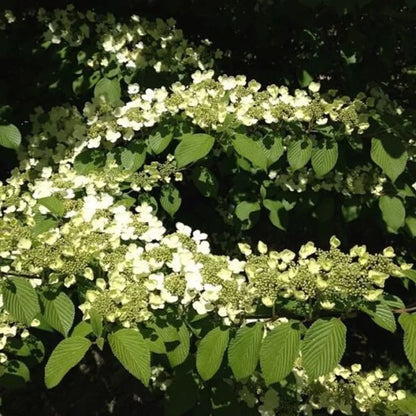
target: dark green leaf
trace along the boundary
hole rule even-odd
[[[103,97],[105,101],[109,104],[113,105],[117,104],[120,100],[121,94],[120,82],[116,79],[111,80],[107,78],[103,78],[97,82],[94,89],[94,97]]]
[[[325,140],[312,150],[312,156],[311,160],[312,166],[317,175],[321,177],[325,175],[329,172],[335,167],[338,157],[338,145],[336,141],[332,140]]]
[[[302,364],[311,381],[322,375],[325,375],[332,371],[339,363],[344,353],[346,344],[346,328],[342,321],[336,318],[329,319],[319,319],[313,323],[307,331],[301,347],[302,357]]]
[[[148,386],[150,375],[150,352],[146,342],[138,331],[131,329],[122,329],[114,333],[108,335],[108,339],[112,352],[125,368],[129,372],[138,379],[146,386]]]
[[[60,342],[53,351],[45,367],[45,383],[47,388],[52,388],[59,384],[62,379],[68,372],[72,368],[80,362],[90,347],[91,343],[88,339],[74,335],[73,337],[67,338]]]
[[[266,383],[268,385],[278,382],[286,378],[293,368],[295,360],[299,353],[300,339],[300,332],[298,324],[289,323],[281,323],[274,329],[268,333],[262,344],[260,352],[260,364],[262,369],[262,373]]]
[[[216,197],[218,193],[219,186],[218,181],[215,175],[207,168],[203,166],[198,166],[193,169],[191,177],[196,187],[204,197]]]
[[[414,370],[416,370],[416,314],[403,313],[399,317],[399,322],[404,332],[404,338],[403,342],[405,354],[408,359]]]
[[[8,124],[10,125],[1,125],[0,128],[0,146],[1,146],[12,149],[16,149],[20,146],[21,140],[21,134],[18,128],[12,124]]]
[[[244,326],[238,330],[235,338],[230,343],[228,350],[228,361],[234,375],[237,380],[250,376],[254,371],[257,365],[258,361],[261,342],[263,335],[263,323],[256,323],[253,327]]]
[[[371,158],[394,183],[396,180],[405,169],[408,158],[408,154],[404,146],[400,140],[391,135],[387,135],[381,138],[372,138],[371,151]]]
[[[3,300],[5,309],[17,320],[24,323],[29,326],[35,317],[40,311],[40,306],[36,292],[30,283],[29,280],[21,277],[14,277],[9,279],[3,287]]]
[[[41,295],[41,301],[43,308],[43,315],[47,323],[66,337],[68,334],[72,326],[75,314],[75,309],[74,305],[70,299],[65,293],[61,292],[58,294],[50,292],[47,292]]]
[[[174,154],[178,167],[181,168],[200,159],[204,157],[209,153],[213,146],[215,141],[214,137],[206,134],[186,134],[182,136],[181,135],[179,144],[176,148]]]
[[[405,221],[405,209],[402,201],[400,198],[384,195],[379,198],[379,206],[382,213],[383,220],[386,224],[387,228],[390,232],[396,233],[398,229],[404,225]]]
[[[201,340],[197,350],[196,365],[197,370],[204,381],[208,380],[212,378],[220,368],[228,343],[229,335],[229,330],[217,327],[212,330]]]
[[[302,138],[304,139],[297,140],[291,143],[288,148],[287,152],[287,156],[288,162],[290,166],[294,171],[300,169],[306,165],[310,159],[312,154],[312,141],[308,138]]]
[[[173,217],[180,207],[182,200],[178,189],[174,185],[170,184],[162,185],[160,196],[160,203],[163,209],[172,217]]]
[[[247,136],[240,134],[236,134],[232,142],[234,148],[239,155],[245,158],[251,162],[253,166],[267,171],[267,157],[266,150],[261,141],[253,139]]]

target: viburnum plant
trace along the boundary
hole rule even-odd
[[[116,23],[114,17],[78,12],[72,7],[50,13],[38,12],[39,22],[48,24],[44,37],[48,47],[66,42],[68,48],[80,48],[87,39],[90,46],[77,61],[81,65],[73,93],[96,70],[93,95],[83,106],[65,104],[48,109],[36,108],[30,118],[31,132],[23,139],[15,125],[0,126],[0,145],[17,149],[20,164],[0,187],[1,378],[16,376],[28,382],[31,375],[25,357],[45,364],[45,386],[52,389],[92,350],[110,350],[123,367],[153,392],[164,391],[166,415],[179,415],[191,411],[214,414],[220,410],[229,414],[342,414],[405,415],[414,409],[415,397],[395,384],[400,378],[386,369],[362,370],[362,362],[340,364],[348,345],[349,323],[358,316],[367,315],[374,324],[403,338],[404,351],[412,367],[416,369],[416,316],[395,289],[412,289],[416,276],[411,263],[415,255],[405,249],[416,234],[416,206],[415,145],[397,124],[406,111],[375,86],[352,99],[331,91],[322,94],[319,82],[292,93],[286,86],[265,86],[243,76],[214,75],[212,57],[203,64],[204,46],[189,47],[172,22],[149,22],[134,16],[129,23]],[[375,215],[380,232],[402,237],[396,248],[388,245],[373,255],[362,240],[342,250],[341,237],[321,232],[319,248],[311,241],[296,241],[297,251],[281,244],[285,234],[318,221],[321,228],[333,222],[340,234],[365,211]],[[153,89],[133,76],[145,67],[180,75],[172,83]],[[64,337],[45,358],[42,331],[56,331]],[[214,236],[215,222],[229,234],[226,242]],[[207,204],[208,216],[195,216],[195,208]],[[267,238],[260,242],[253,230],[262,226]],[[268,221],[261,222],[261,210],[267,213]],[[11,11],[5,18],[12,25]]]

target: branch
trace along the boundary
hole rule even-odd
[[[7,275],[19,277],[22,277],[30,279],[38,279],[42,280],[42,277],[40,276],[27,274],[25,273],[19,273],[10,271],[8,272],[4,272],[0,271],[0,274],[3,275],[7,276]]]

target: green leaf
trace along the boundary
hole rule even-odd
[[[325,375],[334,369],[339,363],[345,350],[346,344],[346,328],[342,321],[336,318],[329,319],[319,319],[313,323],[307,331],[301,347],[302,357],[302,364],[311,381],[322,375]]]
[[[381,302],[383,303],[392,309],[400,309],[405,308],[405,304],[404,303],[398,296],[389,294],[390,293],[383,293],[381,297]]]
[[[263,139],[261,143],[263,147],[263,151],[266,157],[266,163],[268,168],[274,163],[278,161],[283,154],[284,153],[283,140],[281,136],[276,136],[272,134],[267,134]]]
[[[206,134],[186,134],[178,138],[181,140],[179,144],[176,148],[174,154],[178,167],[181,168],[200,159],[204,157],[209,153],[213,146],[215,141],[214,137]]]
[[[5,309],[17,320],[24,323],[29,326],[34,318],[40,311],[40,307],[37,294],[35,290],[27,279],[20,277],[14,277],[8,279],[3,287],[3,300]]]
[[[33,235],[36,236],[41,234],[53,228],[55,228],[59,225],[59,221],[49,216],[45,216],[41,214],[37,213],[34,217],[35,221],[35,224],[32,230]]]
[[[258,220],[259,214],[261,208],[260,203],[256,201],[257,202],[241,201],[236,207],[235,214],[238,219],[243,223],[241,228],[245,230],[252,228]]]
[[[92,327],[90,323],[86,321],[82,321],[76,325],[73,330],[71,334],[71,337],[77,336],[81,337],[85,337],[89,335],[93,332],[92,329]]]
[[[376,324],[390,332],[394,333],[396,330],[396,323],[394,315],[390,308],[387,304],[383,303],[370,303],[365,306],[364,305],[360,307],[361,310],[370,316],[370,317]]]
[[[159,154],[161,153],[167,148],[171,141],[173,137],[173,133],[168,130],[164,129],[161,131],[159,130],[149,136],[149,144],[150,148],[154,154]]]
[[[51,213],[56,215],[57,217],[61,217],[63,216],[65,212],[65,208],[64,204],[61,200],[56,197],[52,196],[44,198],[38,200],[38,203],[43,206],[47,208]]]
[[[401,199],[394,197],[384,195],[379,198],[379,207],[382,213],[382,217],[387,227],[388,231],[395,233],[397,233],[397,230],[403,226],[405,222],[405,208]]]
[[[105,339],[102,337],[98,337],[96,340],[96,344],[101,351],[103,351],[105,342]]]
[[[260,352],[260,363],[263,376],[267,385],[281,381],[289,375],[293,368],[295,360],[299,354],[300,338],[300,331],[297,324],[289,323],[281,323],[274,329],[268,333],[262,344]]]
[[[144,164],[146,157],[146,147],[144,143],[130,142],[120,153],[120,159],[123,167],[127,169],[132,171],[136,171]]]
[[[306,165],[310,159],[312,154],[312,144],[311,139],[307,137],[293,142],[289,146],[287,152],[287,159],[290,166],[294,171],[300,169]]]
[[[212,378],[220,368],[226,348],[227,348],[229,336],[229,330],[216,327],[205,335],[205,337],[201,340],[197,350],[196,363],[196,368],[202,379],[206,381]]]
[[[394,183],[396,180],[405,169],[408,158],[408,154],[404,146],[400,140],[391,135],[387,135],[381,138],[372,138],[371,151],[371,158]]]
[[[61,292],[58,294],[50,292],[47,292],[41,295],[41,301],[43,308],[43,315],[48,325],[60,332],[66,338],[72,326],[75,314],[75,309],[74,305],[70,299],[65,293]]]
[[[104,152],[100,150],[94,149],[88,149],[83,151],[75,157],[74,163],[74,167],[77,173],[83,175],[87,174],[94,171],[97,171],[104,167],[106,162],[106,157]]]
[[[216,177],[209,169],[204,166],[197,166],[192,172],[191,177],[196,187],[199,191],[204,197],[211,197],[215,198],[218,194],[219,186],[218,181]]]
[[[108,335],[108,339],[112,352],[125,368],[129,372],[138,379],[146,386],[148,386],[150,377],[150,352],[146,342],[138,331],[131,329],[122,329],[114,333]]]
[[[189,354],[190,346],[190,335],[188,330],[185,324],[182,324],[177,331],[179,344],[178,346],[171,350],[168,349],[167,352],[168,359],[171,367],[175,367],[181,364],[185,361]]]
[[[237,380],[250,376],[256,368],[258,362],[260,347],[263,335],[263,323],[256,323],[253,327],[245,326],[238,330],[235,338],[230,343],[228,350],[228,361],[233,373]]]
[[[91,326],[92,330],[94,334],[97,338],[101,337],[103,329],[102,318],[97,312],[96,310],[92,308],[89,311]]]
[[[1,146],[12,149],[16,149],[20,146],[21,140],[21,134],[19,130],[15,125],[11,124],[7,125],[1,125],[0,128],[0,146]]]
[[[48,389],[52,388],[59,384],[63,377],[67,374],[69,370],[77,365],[82,359],[90,347],[91,343],[88,339],[74,335],[73,337],[67,338],[60,342],[53,351],[45,367],[45,384]]]
[[[94,97],[103,97],[105,101],[109,104],[115,105],[119,102],[121,95],[121,90],[119,81],[116,79],[111,80],[107,78],[101,78],[96,84],[94,88]]]
[[[4,388],[9,389],[23,388],[26,383],[30,381],[30,373],[29,369],[26,364],[18,360],[13,359],[6,362],[4,365],[3,373],[0,378],[0,386]]]
[[[4,347],[6,354],[12,354],[18,357],[22,357],[28,365],[34,365],[38,363],[42,362],[45,354],[45,349],[43,343],[33,335],[31,335],[28,337],[23,339],[16,337],[8,339],[5,347]]]
[[[276,227],[281,230],[286,231],[288,222],[288,215],[283,202],[281,201],[266,199],[264,199],[263,202],[264,207],[269,211],[269,218],[272,224]]]
[[[416,314],[410,314],[404,313],[399,316],[399,322],[404,332],[404,338],[403,342],[405,354],[408,359],[414,370],[416,370]]]
[[[165,401],[164,406],[164,416],[181,416],[185,414],[190,410],[193,409],[198,399],[199,394],[199,389],[192,374],[182,374],[176,375],[176,374],[163,396]]]
[[[392,405],[400,411],[402,412],[401,414],[408,416],[416,416],[416,395],[412,395],[407,392],[406,394],[406,398],[401,400],[396,400],[392,402]]]
[[[312,166],[314,170],[318,176],[324,176],[334,168],[336,164],[338,157],[338,145],[336,141],[332,140],[325,140],[312,150],[312,155],[311,160]]]
[[[160,196],[160,203],[163,209],[172,217],[173,217],[180,207],[182,200],[178,189],[174,185],[170,184],[162,185]]]
[[[412,237],[416,237],[416,217],[414,216],[407,216],[405,220],[405,223],[406,229],[408,232]]]
[[[247,136],[240,134],[236,134],[232,140],[232,144],[237,153],[251,162],[254,167],[257,167],[267,171],[267,157],[266,150],[261,141],[257,140],[254,140]]]

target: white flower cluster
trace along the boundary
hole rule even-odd
[[[99,15],[92,11],[83,12],[77,11],[73,5],[69,5],[64,9],[57,9],[51,12],[40,9],[37,16],[38,21],[46,26],[46,30],[43,35],[44,40],[53,44],[66,44],[70,47],[81,47],[85,45],[88,52],[88,41],[92,39],[95,51],[90,55],[85,51],[83,61],[86,66],[95,70],[104,69],[114,64],[120,67],[124,75],[133,74],[136,70],[151,67],[157,72],[165,72],[183,74],[198,68],[204,70],[212,67],[216,58],[221,58],[222,52],[210,50],[208,40],[202,41],[201,45],[195,45],[185,39],[181,30],[175,27],[176,23],[174,19],[149,21],[134,14],[127,22],[118,22],[113,14]]]
[[[326,191],[334,191],[348,197],[354,195],[369,195],[380,196],[383,192],[383,186],[387,179],[380,169],[369,163],[367,164],[358,166],[351,168],[347,168],[343,171],[334,170],[325,175],[323,178],[318,177],[312,168],[307,167],[294,171],[289,168],[285,172],[273,170],[269,171],[268,175],[278,187],[286,191],[301,193],[309,189],[315,192]]]
[[[361,371],[361,364],[354,364],[349,368],[339,365],[330,373],[311,382],[308,378],[303,367],[295,366],[293,370],[296,379],[295,390],[292,394],[282,394],[283,384],[280,389],[264,386],[261,375],[257,372],[241,383],[239,390],[239,400],[245,403],[250,408],[257,407],[259,414],[263,416],[273,416],[277,414],[284,414],[312,416],[315,410],[324,410],[332,415],[340,413],[346,415],[365,414],[375,416],[379,415],[381,410],[389,410],[391,415],[401,415],[400,411],[395,411],[394,402],[405,398],[407,393],[403,390],[395,390],[393,384],[397,382],[398,378],[395,374],[387,376],[379,369],[366,373]]]
[[[37,164],[41,167],[52,165],[60,161],[71,162],[84,148],[110,148],[124,141],[130,141],[139,134],[147,134],[157,128],[157,124],[162,120],[171,119],[173,124],[179,118],[185,117],[193,124],[204,130],[217,129],[241,125],[249,126],[260,123],[272,124],[279,123],[306,123],[305,128],[311,123],[326,120],[343,127],[348,135],[355,129],[360,133],[368,127],[367,120],[373,110],[368,106],[374,102],[362,95],[352,101],[348,97],[335,98],[329,94],[321,95],[317,92],[298,90],[292,96],[286,87],[269,86],[264,90],[260,90],[260,84],[254,81],[247,82],[244,76],[231,77],[221,76],[215,82],[213,71],[201,72],[197,71],[193,76],[193,83],[186,85],[178,82],[173,84],[169,91],[164,87],[156,89],[146,89],[142,94],[138,94],[139,86],[134,84],[130,85],[131,101],[116,106],[104,104],[99,98],[85,104],[82,115],[75,107],[68,106],[54,107],[47,113],[38,107],[31,119],[33,126],[32,134],[27,141],[27,148],[20,151],[20,158],[25,166]]]
[[[374,416],[380,415],[379,411],[380,407],[390,408],[393,402],[404,399],[407,396],[404,390],[394,390],[392,385],[398,381],[398,377],[394,374],[389,377],[384,374],[382,370],[378,369],[366,374],[361,374],[361,364],[353,364],[349,369],[339,365],[328,375],[322,376],[307,386],[306,390],[309,397],[309,403],[304,406],[304,413],[308,415],[312,415],[312,409],[326,409],[330,415],[339,410],[342,414],[348,415],[352,415],[354,407],[362,413]],[[295,371],[297,378],[302,379],[307,378],[302,368],[296,368]]]
[[[227,324],[238,321],[239,317],[252,313],[261,302],[270,308],[278,298],[293,298],[303,302],[310,298],[322,309],[332,309],[341,303],[356,305],[366,301],[375,301],[382,295],[385,280],[392,274],[400,275],[400,269],[391,261],[395,254],[391,248],[386,248],[382,255],[370,255],[364,246],[356,246],[346,255],[337,248],[339,240],[331,238],[331,249],[327,251],[318,250],[311,241],[300,248],[298,255],[288,250],[270,252],[264,243],[258,243],[259,255],[254,255],[248,244],[240,244],[240,249],[247,258],[244,262],[232,257],[211,254],[206,234],[177,223],[177,231],[169,235],[148,204],[137,205],[134,210],[127,208],[122,186],[126,179],[126,174],[118,170],[112,172],[111,166],[101,172],[87,175],[77,174],[71,167],[61,165],[58,172],[53,173],[51,168],[43,168],[39,178],[28,180],[29,173],[21,174],[17,172],[0,190],[1,223],[0,258],[12,271],[41,276],[49,285],[64,284],[67,288],[90,280],[83,309],[86,318],[92,306],[110,322],[117,321],[128,327],[133,323],[150,319],[153,311],[174,304],[186,311],[191,308],[199,314],[213,313]],[[38,230],[47,220],[52,221],[46,228]],[[62,218],[56,218],[56,204]],[[158,175],[157,181],[166,181],[165,177]]]

